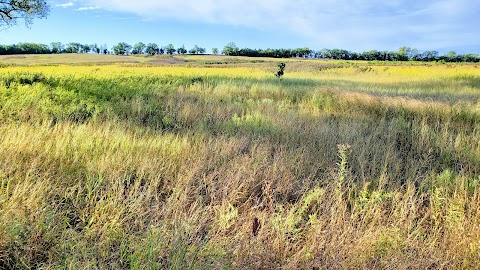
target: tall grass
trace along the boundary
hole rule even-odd
[[[290,74],[287,66],[285,78],[279,81],[264,67],[221,68],[181,67],[144,67],[104,66],[4,68],[0,70],[0,269],[208,269],[212,268],[409,269],[475,269],[480,263],[480,138],[476,79],[480,74],[472,67],[456,66],[458,73],[443,72],[447,67],[421,68],[432,73],[410,88],[418,99],[395,90],[416,75],[419,67],[394,67],[417,70],[398,75],[367,73],[355,78],[343,66],[316,73],[293,66]],[[450,92],[450,88],[471,91],[471,96]],[[349,88],[338,84],[339,80],[348,81]],[[471,75],[458,77],[462,70]],[[308,63],[313,71],[316,64]]]

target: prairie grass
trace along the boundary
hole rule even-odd
[[[259,269],[476,269],[480,263],[480,190],[479,69],[472,65],[392,65],[387,68],[376,64],[311,61],[287,63],[286,74],[282,80],[274,78],[275,63],[236,63],[227,67],[220,63],[212,64],[210,58],[187,57],[188,64],[161,67],[138,64],[6,67],[0,69],[0,269]]]

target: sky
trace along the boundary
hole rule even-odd
[[[179,1],[161,0],[47,0],[51,7],[50,15],[45,19],[38,19],[28,28],[21,21],[16,26],[0,31],[0,44],[12,44],[20,42],[34,42],[48,44],[52,41],[65,43],[72,42],[106,44],[110,47],[119,42],[126,42],[132,45],[140,41],[147,43],[153,42],[163,47],[170,43],[177,47],[184,45],[188,50],[195,45],[206,48],[209,53],[213,47],[221,49],[230,42],[234,42],[239,48],[287,48],[308,47],[315,50],[336,48],[359,52],[376,49],[396,51],[402,46],[407,46],[421,50],[436,50],[442,53],[453,50],[459,53],[480,53],[480,0],[183,0]]]

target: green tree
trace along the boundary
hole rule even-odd
[[[421,55],[417,49],[416,48],[412,48],[414,49],[411,49],[410,53],[408,54],[409,60],[413,60],[416,61],[420,60],[421,56]]]
[[[398,57],[398,60],[403,61],[407,61],[408,59],[408,54],[410,53],[411,49],[410,47],[404,46],[400,48],[399,49],[397,53]]]
[[[218,48],[212,48],[212,53],[215,55],[217,55],[219,51],[218,52]]]
[[[96,43],[91,45],[91,50],[93,53],[100,54],[101,50],[97,44]]]
[[[143,42],[140,42],[136,43],[133,47],[132,54],[143,54],[146,48],[146,46]]]
[[[222,54],[226,55],[237,56],[239,54],[239,50],[235,43],[234,42],[230,42],[225,46],[224,47],[222,51]]]
[[[91,45],[87,44],[81,44],[80,47],[80,53],[86,53],[90,52],[91,48]]]
[[[477,54],[467,53],[469,54],[464,54],[463,57],[463,61],[466,62],[479,62],[480,60],[479,55]]]
[[[362,59],[370,61],[374,60],[378,60],[382,57],[382,53],[376,50],[369,50],[371,51],[363,52],[361,55]]]
[[[334,59],[348,59],[350,53],[348,51],[341,49],[332,49],[330,52],[330,57]],[[376,50],[375,52],[377,52]]]
[[[105,44],[104,44],[99,47],[100,51],[100,53],[105,54],[109,54],[108,46]]]
[[[311,54],[312,52],[313,51],[308,48],[304,47],[306,48],[298,48],[293,50],[292,54],[296,57],[304,58],[308,58]]]
[[[52,52],[48,46],[48,45],[43,44],[31,43],[19,43],[16,45],[16,49],[17,53],[26,54],[48,54]]]
[[[112,48],[113,52],[117,55],[128,55],[130,52],[132,48],[132,46],[124,42],[120,42]]]
[[[168,44],[166,48],[165,49],[166,53],[170,55],[173,55],[176,51],[176,50],[172,44]]]
[[[193,48],[188,51],[190,54],[197,54],[197,51],[198,47],[196,44]]]
[[[153,43],[149,43],[146,47],[145,51],[146,51],[147,54],[152,56],[158,53],[159,53],[159,48],[157,44]]]
[[[182,54],[182,55],[187,53],[187,50],[186,50],[184,45],[181,46],[183,47],[178,48],[177,51],[178,54]]]
[[[439,53],[436,51],[425,51],[425,52],[421,54],[421,60],[426,61],[434,61],[438,59]]]
[[[325,49],[325,48],[319,51],[319,57],[323,59],[327,59],[332,57],[331,50],[329,49]]]
[[[81,44],[76,42],[71,42],[67,44],[65,50],[63,50],[67,53],[79,53]]]
[[[62,53],[64,49],[64,45],[60,42],[51,42],[50,44],[51,52],[55,54],[58,53]]]
[[[454,62],[456,60],[457,54],[455,51],[450,51],[446,54],[445,55],[446,61],[450,62]]]
[[[202,48],[196,45],[188,52],[191,54],[204,54],[206,50],[205,48]]]
[[[45,18],[48,14],[50,10],[50,6],[48,5],[46,0],[0,0],[0,27],[7,26],[12,26],[17,24],[18,19],[23,19],[28,27],[32,22],[34,18]]]

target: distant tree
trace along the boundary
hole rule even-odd
[[[255,49],[243,48],[244,49],[240,49],[238,53],[239,55],[244,56],[254,57],[265,56],[264,51],[259,49]]]
[[[187,50],[186,50],[184,45],[181,46],[183,47],[178,48],[177,51],[178,54],[182,54],[182,55],[187,53]]]
[[[222,54],[226,55],[237,56],[239,54],[239,50],[235,43],[234,42],[230,42],[225,46],[224,47],[222,51]]]
[[[143,54],[146,48],[146,46],[143,42],[140,42],[136,43],[133,47],[132,54]]]
[[[51,52],[54,54],[58,53],[62,53],[64,49],[64,45],[60,42],[51,42],[50,44]]]
[[[31,43],[19,43],[15,46],[14,47],[16,52],[22,54],[47,54],[51,53],[51,51],[48,45],[43,44]]]
[[[98,54],[100,54],[101,50],[97,44],[96,43],[91,45],[90,44],[91,50],[92,52]]]
[[[0,0],[0,27],[7,26],[12,26],[17,24],[17,19],[23,19],[26,25],[29,26],[32,22],[34,18],[45,18],[48,14],[50,10],[50,6],[48,5],[46,0]]]
[[[263,57],[286,58],[296,57],[326,59],[356,60],[399,61],[406,61],[410,60],[417,61],[467,62],[477,63],[480,62],[480,55],[471,53],[463,54],[458,54],[452,51],[440,57],[438,51],[425,51],[419,54],[418,50],[405,46],[400,48],[397,52],[391,51],[382,51],[372,50],[359,53],[349,51],[341,49],[323,49],[320,51],[313,51],[307,48],[283,49],[254,49],[246,48],[238,49],[235,44],[232,42],[226,45],[222,53],[228,55],[254,57]],[[140,42],[133,47],[123,42],[119,43],[112,48],[113,53],[109,51],[107,45],[87,44],[82,44],[75,42],[71,42],[65,45],[59,42],[53,42],[48,46],[44,44],[30,43],[21,43],[10,45],[0,45],[0,55],[23,54],[74,53],[87,53],[91,52],[99,54],[107,54],[112,53],[123,55],[131,53],[135,54],[142,53],[146,53],[150,55],[167,53],[173,55],[176,51],[179,55],[187,53],[184,45],[176,50],[171,43],[165,47],[159,47],[154,43],[150,43],[146,45]],[[188,52],[194,54],[204,54],[207,50],[196,45]],[[212,48],[212,54],[218,54],[218,48]]]
[[[105,54],[109,54],[108,46],[105,44],[104,44],[99,47],[100,51],[100,53]]]
[[[91,49],[90,45],[88,44],[82,44],[81,43],[79,52],[82,53],[89,53]]]
[[[421,60],[424,61],[434,61],[438,60],[439,56],[439,53],[436,51],[424,51],[420,56]]]
[[[446,61],[450,62],[454,62],[456,59],[457,53],[454,51],[449,51],[448,53],[444,55]]]
[[[176,50],[172,44],[168,44],[166,48],[165,49],[166,53],[170,55],[173,55],[176,51]]]
[[[392,61],[396,61],[398,60],[398,56],[397,52],[391,51],[389,51],[388,54],[388,59],[385,60]]]
[[[319,58],[326,59],[332,58],[331,57],[331,50],[329,49],[323,49],[321,50],[320,50],[319,54]]]
[[[268,49],[270,48],[264,50],[260,50],[259,52],[259,56],[270,57],[275,57],[275,51],[272,49]]]
[[[411,50],[412,49],[406,46],[402,46],[404,47],[399,48],[398,52],[397,50],[398,60],[402,61],[406,61],[408,60],[408,56]]]
[[[67,44],[65,50],[63,50],[67,53],[79,53],[81,44],[76,42],[71,42]]]
[[[152,56],[158,53],[159,53],[159,48],[157,44],[153,43],[149,43],[146,47],[145,51],[147,54]]]
[[[196,45],[188,52],[191,54],[203,54],[207,51],[205,50],[207,49],[203,48],[200,47]]]
[[[348,57],[350,53],[348,51],[341,49],[332,49],[330,52],[330,58],[337,59],[349,59],[349,57]]]
[[[312,50],[309,50],[311,49],[304,47],[306,48],[298,48],[293,50],[292,53],[295,57],[306,58],[310,57],[311,53],[312,55]]]
[[[44,44],[32,43],[17,43],[19,44],[9,45],[0,45],[0,54],[4,55],[7,54],[48,54],[52,53],[52,52],[49,46]]]
[[[377,60],[387,61],[389,57],[389,52],[387,51],[382,51],[380,52],[379,53],[380,59]]]
[[[130,52],[132,48],[132,46],[124,42],[120,42],[112,48],[113,52],[117,55],[128,55]]]
[[[479,55],[477,54],[468,53],[463,55],[463,59],[461,59],[465,62],[479,62],[480,60]]]
[[[360,54],[361,59],[369,61],[378,60],[382,58],[382,52],[380,52],[376,50],[369,50],[371,51],[367,51]]]
[[[421,55],[417,49],[416,48],[412,48],[410,51],[410,53],[408,55],[409,60],[413,60],[416,61],[420,60],[421,56]]]

